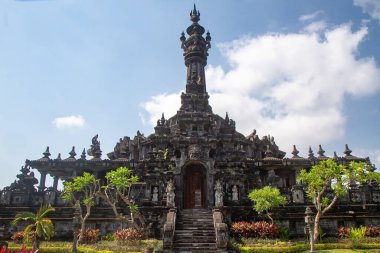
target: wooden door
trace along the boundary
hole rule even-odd
[[[192,166],[185,171],[184,180],[184,203],[183,207],[186,208],[197,208],[201,207],[203,208],[205,207],[206,199],[206,190],[205,192],[206,187],[205,185],[206,181],[202,168]],[[197,201],[197,195],[199,196],[198,194],[200,194],[200,200],[198,199]]]

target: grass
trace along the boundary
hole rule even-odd
[[[140,252],[147,248],[154,248],[154,250],[162,249],[162,240],[157,240],[152,239],[148,240],[144,240],[139,243],[130,243],[121,245],[114,241],[100,241],[94,244],[81,244],[79,248],[81,252],[88,253],[105,252],[103,253],[110,252]],[[55,252],[54,249],[58,252],[64,252],[56,249],[63,249],[68,252],[71,252],[72,242],[62,241],[45,241],[41,242],[40,249],[41,247],[40,253],[49,252]],[[21,245],[10,242],[9,245],[10,247],[20,249]]]
[[[235,242],[230,242],[230,245],[243,253],[308,253],[310,247],[307,243],[299,241],[300,242],[285,242],[281,243],[277,241],[271,240],[266,241],[259,243],[247,245],[243,245]],[[352,252],[380,253],[380,244],[377,237],[376,240],[368,240],[372,242],[353,243],[348,241],[333,242],[327,243],[317,243],[316,246],[317,252],[332,253],[354,253]]]
[[[331,250],[320,250],[316,252],[319,253],[356,253],[360,252],[365,253],[376,253],[380,252],[380,249],[375,249],[367,250],[369,249],[364,250],[358,249],[333,249]],[[302,253],[309,253],[309,251],[305,251]]]

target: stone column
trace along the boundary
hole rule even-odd
[[[54,177],[53,186],[54,190],[57,190],[59,177],[57,176]]]
[[[46,177],[47,173],[46,171],[41,171],[43,172],[39,172],[41,173],[40,182],[39,188],[38,186],[40,192],[43,192],[45,188]]]

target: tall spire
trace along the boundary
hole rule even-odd
[[[207,32],[205,37],[203,37],[205,30],[198,22],[200,19],[200,12],[196,8],[194,3],[194,7],[190,14],[190,19],[193,23],[185,30],[188,35],[187,39],[183,31],[180,38],[181,43],[181,47],[184,51],[184,56],[185,64],[187,68],[186,89],[186,93],[197,94],[206,94],[206,85],[204,68],[207,64],[208,49],[211,47],[211,37],[209,32]]]

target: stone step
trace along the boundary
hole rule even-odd
[[[213,228],[207,229],[202,229],[196,228],[190,229],[186,228],[188,229],[181,229],[177,228],[175,232],[179,234],[184,233],[194,233],[192,234],[196,233],[201,234],[210,233],[214,233],[214,229]]]
[[[175,247],[180,248],[200,248],[198,247],[207,248],[215,248],[216,245],[214,241],[214,243],[209,243],[187,242],[176,242],[174,243]]]
[[[181,211],[177,214],[176,223],[176,227],[174,239],[173,244],[173,249],[175,253],[179,252],[182,253],[196,253],[200,252],[205,253],[213,252],[213,253],[217,252],[215,240],[215,233],[213,223],[213,219],[211,211],[206,209],[186,209]]]
[[[208,243],[215,244],[215,238],[175,238],[175,244],[182,243],[193,243],[195,241],[198,243]]]
[[[177,217],[177,220],[184,221],[192,221],[207,222],[212,222],[213,220],[212,218],[198,217],[200,218],[192,217]]]
[[[212,238],[212,236],[215,241],[215,234],[210,234],[212,233],[208,234],[200,233],[195,234],[189,233],[183,233],[181,234],[177,234],[176,233],[175,238]]]
[[[198,226],[195,224],[193,224],[189,225],[191,224],[185,225],[181,224],[177,224],[176,227],[176,229],[181,230],[192,230],[196,229],[203,230],[214,230],[214,227],[213,226],[209,226],[203,225]]]
[[[201,248],[194,249],[192,248],[189,249],[185,248],[176,248],[172,251],[175,253],[213,253],[218,252],[215,249]]]
[[[214,236],[215,238],[215,232],[213,231],[203,231],[189,230],[191,231],[187,231],[176,233],[176,235],[181,236]]]

